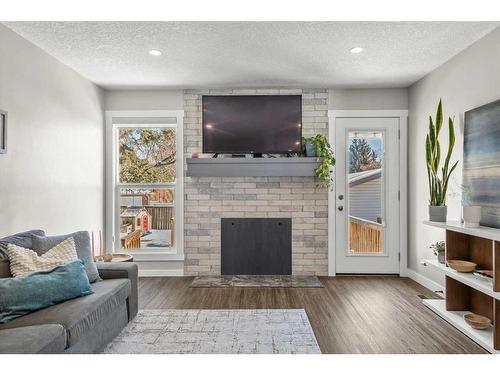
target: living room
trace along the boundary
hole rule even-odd
[[[281,22],[256,18],[246,22],[228,13],[228,23],[202,15],[196,21],[184,16],[176,21],[129,16],[120,21],[59,15],[53,7],[43,17],[3,14],[0,21],[0,354],[108,354],[98,358],[127,358],[139,354],[298,354],[383,354],[406,354],[404,360],[431,353],[438,364],[445,354],[498,354],[500,350],[500,227],[497,192],[500,113],[500,21],[492,21],[490,14],[457,16],[445,22],[355,20],[307,21]],[[464,356],[478,368],[476,359],[498,356]]]

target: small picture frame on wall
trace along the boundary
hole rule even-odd
[[[7,121],[8,117],[7,112],[0,109],[0,154],[6,154],[7,152]]]

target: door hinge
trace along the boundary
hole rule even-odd
[[[398,139],[401,139],[401,132],[399,128],[398,131]]]
[[[401,254],[402,253],[398,252],[398,259],[399,263],[401,259]]]
[[[115,237],[113,234],[112,239],[112,243],[115,243]]]
[[[400,200],[400,192],[398,189],[398,200]]]

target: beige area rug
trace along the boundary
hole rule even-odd
[[[140,310],[136,318],[126,326],[122,332],[104,350],[104,354],[320,354],[321,352],[306,313],[303,309],[270,309],[248,310],[208,310],[187,309],[183,310]]]

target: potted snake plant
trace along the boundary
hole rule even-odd
[[[441,148],[439,136],[443,123],[442,101],[440,99],[437,110],[435,121],[429,115],[429,132],[426,137],[425,149],[428,180],[430,196],[429,205],[429,220],[437,222],[445,222],[447,217],[446,196],[450,177],[457,166],[458,161],[453,164],[450,169],[450,162],[455,142],[454,121],[450,116],[448,119],[448,126],[449,140],[448,149],[442,165],[441,164]]]

